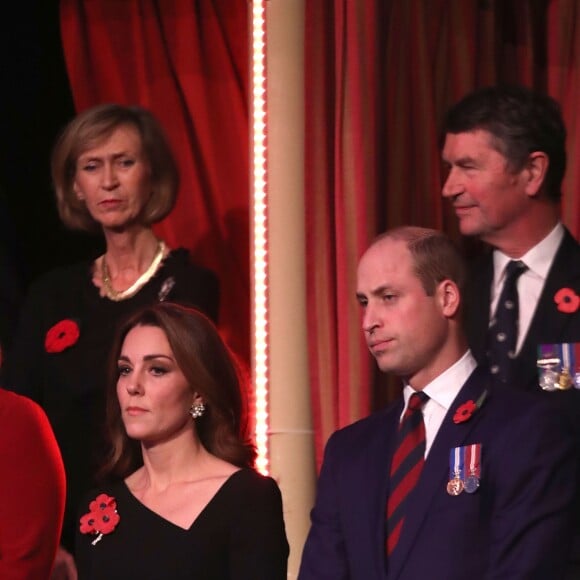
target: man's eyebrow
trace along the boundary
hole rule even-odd
[[[372,296],[380,296],[386,291],[391,289],[391,286],[389,284],[385,284],[371,290],[369,294]],[[365,298],[367,297],[367,293],[360,292],[356,292],[356,296],[358,299]]]
[[[459,165],[471,164],[476,163],[476,159],[472,156],[464,156],[459,158],[452,161],[448,159],[444,158],[443,159],[444,162],[450,165],[450,164]]]

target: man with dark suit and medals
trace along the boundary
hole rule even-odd
[[[408,226],[389,231],[376,238],[358,262],[357,298],[361,308],[363,335],[380,370],[401,377],[402,395],[388,407],[335,432],[327,442],[311,517],[312,523],[303,552],[298,580],[491,580],[563,580],[570,551],[578,479],[576,438],[561,414],[531,394],[497,385],[486,368],[478,366],[465,340],[462,316],[465,271],[460,252],[443,233],[428,229]]]
[[[441,192],[454,206],[461,234],[483,241],[481,255],[472,261],[466,289],[465,326],[470,348],[479,364],[488,366],[497,385],[529,391],[544,397],[546,405],[560,406],[565,410],[580,439],[580,356],[575,356],[580,342],[580,250],[578,242],[563,224],[560,217],[561,187],[566,167],[566,131],[558,103],[545,94],[518,86],[496,86],[477,90],[467,95],[448,111],[443,124],[443,160],[449,170]],[[571,580],[580,578],[580,514],[576,542],[567,577]]]

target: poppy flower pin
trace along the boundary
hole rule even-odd
[[[572,288],[562,287],[554,294],[554,302],[556,303],[558,311],[568,314],[572,314],[576,312],[580,306],[580,297]]]
[[[458,407],[453,417],[453,423],[458,424],[463,423],[469,420],[476,411],[482,407],[488,393],[485,389],[479,398],[475,403],[473,400],[469,400],[464,403]]]
[[[72,346],[77,342],[80,335],[79,325],[73,319],[63,319],[49,329],[45,337],[45,350],[49,353],[59,353]]]
[[[92,534],[97,537],[91,542],[94,546],[102,539],[103,535],[109,534],[113,532],[120,520],[120,516],[117,512],[116,499],[106,494],[99,494],[89,505],[89,512],[80,518],[80,532],[84,534]]]

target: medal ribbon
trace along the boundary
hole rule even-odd
[[[578,364],[578,355],[580,351],[580,343],[564,343],[561,345],[562,351],[562,367],[568,369],[571,374],[579,371]]]
[[[472,475],[478,478],[482,477],[481,476],[481,444],[472,444],[462,448],[464,452],[465,457],[464,461],[465,465],[469,466],[469,470],[468,475]]]
[[[580,370],[577,365],[580,360],[580,343],[556,343],[552,344],[543,344],[539,346],[539,359],[555,359],[559,361],[562,368],[566,368],[572,373],[576,372]]]
[[[465,477],[464,468],[464,455],[462,452],[463,447],[457,447],[450,450],[450,480],[457,479],[463,481]]]

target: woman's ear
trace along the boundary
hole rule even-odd
[[[194,420],[202,417],[206,409],[206,407],[202,397],[198,394],[194,393],[191,405],[188,411],[191,416]]]
[[[83,201],[85,198],[84,194],[80,189],[77,184],[75,180],[73,183],[73,190],[76,195],[76,196],[79,201]]]
[[[204,404],[204,402],[203,397],[196,392],[193,393],[192,405],[203,404]]]

